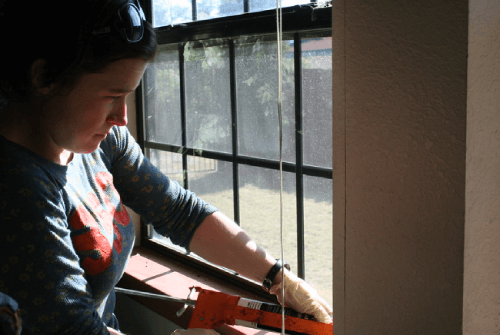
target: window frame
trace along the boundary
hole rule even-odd
[[[179,68],[181,72],[181,105],[182,145],[172,145],[148,141],[146,134],[145,113],[147,103],[144,98],[144,85],[142,81],[136,93],[137,128],[138,142],[145,154],[150,149],[182,153],[183,169],[187,169],[187,156],[194,156],[225,161],[233,163],[233,193],[234,221],[238,224],[240,220],[239,205],[239,187],[238,166],[242,164],[279,171],[280,161],[246,156],[238,154],[238,140],[234,43],[233,39],[242,36],[252,36],[276,34],[276,10],[268,10],[263,12],[247,13],[228,17],[199,21],[195,21],[184,24],[154,28],[157,34],[158,45],[167,44],[178,44]],[[186,147],[186,117],[183,72],[183,47],[188,41],[215,39],[216,38],[228,39],[229,43],[232,137],[232,153],[226,153]],[[300,278],[305,278],[304,202],[303,177],[308,176],[317,177],[333,180],[333,169],[303,164],[302,111],[302,92],[301,39],[321,31],[329,32],[331,37],[332,17],[332,4],[320,6],[313,2],[307,5],[299,5],[283,8],[282,21],[283,33],[292,34],[294,39],[295,121],[295,163],[282,162],[282,171],[295,173],[297,216],[297,259],[298,269],[294,270]],[[260,285],[247,280],[230,271],[216,267],[206,262],[194,258],[152,240],[151,228],[141,224],[141,246],[151,249],[178,261],[189,263],[192,267],[232,283],[245,286],[247,291],[269,298]],[[143,3],[147,19],[151,23],[152,15],[152,0]],[[189,175],[184,173],[184,186],[189,189]]]

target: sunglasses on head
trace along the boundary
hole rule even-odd
[[[108,35],[113,33],[113,29],[121,35],[123,39],[130,43],[138,42],[142,39],[144,32],[144,27],[145,15],[138,1],[134,1],[134,3],[126,3],[119,8],[114,16],[115,17],[111,25],[95,30],[91,33],[95,36]]]

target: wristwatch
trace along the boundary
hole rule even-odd
[[[285,262],[285,264],[282,259],[277,259],[276,263],[273,266],[268,273],[263,282],[263,287],[268,291],[269,291],[274,280],[276,276],[283,267],[290,271],[291,268],[289,264]]]

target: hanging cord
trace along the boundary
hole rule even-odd
[[[278,75],[278,110],[279,132],[279,163],[280,185],[280,237],[281,259],[284,259],[283,223],[283,170],[282,166],[283,158],[283,142],[282,119],[282,7],[281,0],[276,0],[277,33]],[[285,269],[283,267],[282,274],[282,284],[281,288],[282,304],[282,335],[285,335],[285,290],[284,273]]]

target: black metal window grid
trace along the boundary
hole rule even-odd
[[[141,85],[143,92],[138,94],[137,104],[138,110],[138,133],[140,146],[145,150],[146,156],[150,156],[152,151],[156,151],[176,153],[182,155],[183,186],[189,189],[190,177],[188,170],[188,160],[194,157],[198,157],[231,163],[232,171],[234,221],[240,223],[240,218],[239,169],[243,166],[262,168],[279,171],[279,159],[267,159],[242,154],[238,152],[238,110],[236,86],[235,40],[242,36],[272,36],[276,31],[275,10],[258,13],[251,13],[231,17],[202,21],[197,21],[180,25],[156,28],[159,45],[166,45],[177,53],[180,86],[179,96],[180,110],[181,144],[174,145],[148,139],[148,132],[145,112],[148,108],[148,101],[145,97],[147,84]],[[188,42],[206,41],[216,39],[223,42],[229,50],[229,67],[231,123],[231,152],[202,149],[189,146],[187,135],[186,94],[185,90],[186,80],[184,70],[184,48]],[[283,161],[283,172],[289,172],[295,175],[297,231],[297,267],[296,272],[300,278],[305,278],[304,225],[304,176],[321,178],[328,180],[332,180],[332,169],[304,164],[302,93],[302,58],[301,41],[305,38],[313,38],[331,36],[331,6],[319,7],[314,4],[297,6],[283,9],[283,29],[288,38],[293,41],[294,91],[295,127],[295,162]],[[152,247],[151,234],[145,233],[141,244]],[[151,17],[151,3],[146,3],[145,9],[147,16]],[[142,83],[147,83],[152,74],[147,72]],[[195,1],[193,0],[193,18],[195,19]]]

